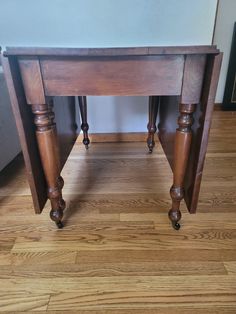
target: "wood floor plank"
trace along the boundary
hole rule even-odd
[[[213,262],[221,262],[224,256],[225,261],[230,259],[234,252],[236,257],[236,251],[224,250],[223,254],[221,250],[195,249],[181,249],[159,250],[128,250],[122,249],[120,250],[113,250],[111,255],[111,250],[91,251],[78,251],[77,254],[76,263],[87,263],[91,262],[100,263],[127,263],[154,262],[163,262],[167,263],[171,261],[174,262],[187,262],[185,263],[194,262],[202,262],[206,261]]]
[[[163,277],[152,277],[119,277],[116,281],[116,277],[90,278],[84,283],[80,280],[80,291],[73,291],[74,287],[70,281],[70,291],[54,294],[50,298],[48,310],[65,309],[73,310],[77,308],[84,309],[129,308],[153,308],[157,305],[164,307],[177,308],[183,306],[184,301],[193,309],[195,305],[204,304],[209,304],[213,301],[216,306],[223,305],[236,305],[236,284],[234,276],[186,276],[184,281],[181,276]],[[65,285],[69,284],[69,279],[66,279]],[[90,280],[93,280],[93,284],[90,284]]]
[[[194,275],[178,276],[121,276],[87,277],[67,277],[37,278],[39,279],[20,277],[13,278],[7,275],[2,275],[0,288],[0,292],[3,293],[7,290],[12,292],[19,291],[24,291],[28,293],[51,294],[57,294],[55,298],[62,293],[76,294],[80,294],[85,297],[93,296],[94,302],[96,299],[96,292],[111,293],[123,293],[124,300],[126,297],[125,292],[133,294],[137,293],[139,298],[143,294],[148,298],[148,293],[153,294],[157,297],[180,297],[178,302],[182,303],[181,297],[186,296],[194,303],[194,297],[204,299],[203,293],[206,301],[210,295],[216,299],[222,292],[222,297],[229,297],[228,300],[236,301],[236,276],[232,275],[206,275],[198,276]],[[79,299],[78,302],[83,301]]]
[[[11,265],[11,256],[12,256],[10,252],[8,251],[0,251],[0,266],[9,265]]]
[[[228,250],[224,250],[224,249],[219,251],[220,254],[223,261],[236,261],[236,249],[235,248]]]
[[[17,238],[11,235],[9,235],[5,237],[1,236],[0,239],[0,252],[3,251],[8,251],[6,250],[10,251],[12,248],[15,242],[16,239]]]
[[[236,229],[236,213],[214,213],[214,215],[211,213],[204,213],[200,212],[195,215],[190,215],[185,211],[183,211],[182,225],[183,225],[185,230],[192,229],[192,228],[197,229],[207,229],[205,230],[214,229],[221,229],[223,224],[225,229],[232,229],[230,230]],[[147,212],[139,213],[140,212],[132,213],[120,213],[120,220],[125,222],[132,221],[153,221],[157,230],[163,229],[167,229],[170,224],[166,216],[166,213],[161,214],[153,213],[145,213]]]
[[[232,261],[224,262],[224,265],[228,273],[231,275],[233,274],[234,276],[236,273],[236,260],[234,261]]]
[[[164,308],[159,306],[154,309],[117,309],[95,310],[66,310],[66,313],[71,314],[145,314],[191,314],[235,314],[236,309],[236,305],[229,305],[225,306],[208,304],[210,305],[203,306],[205,305],[196,305],[194,309],[190,306],[182,306],[178,308]],[[27,311],[27,314],[64,314],[65,312],[64,310],[60,311],[60,310],[53,311],[52,309],[48,311]],[[26,312],[15,312],[15,311],[10,314],[22,314]],[[2,313],[9,314],[9,312],[0,312]]]
[[[37,291],[34,293],[22,291],[14,291],[5,292],[1,290],[0,295],[0,312],[5,311],[8,313],[13,313],[13,311],[22,311],[27,312],[32,310],[35,311],[40,311],[40,313],[47,310],[48,303],[49,301],[50,295],[37,293]]]
[[[194,249],[234,249],[236,245],[236,231],[235,229],[193,230],[194,231],[181,229],[177,234],[175,230],[168,229],[164,230],[138,230],[135,232],[98,232],[88,233],[80,232],[72,233],[61,230],[53,235],[43,235],[39,237],[33,234],[27,237],[19,237],[17,238],[11,251],[12,253],[27,252],[38,252],[45,251],[45,252],[62,250],[67,251],[93,250],[97,251],[102,250],[115,250],[119,249],[140,250],[138,249],[147,250],[154,249],[158,250],[181,249]]]
[[[197,272],[199,276],[204,275],[226,275],[227,273],[223,262],[201,262],[197,261],[189,262],[155,262],[157,261],[149,262],[121,262],[95,263],[97,262],[89,263],[76,263],[78,264],[68,263],[66,264],[60,260],[52,264],[40,264],[36,260],[34,264],[13,265],[3,265],[0,270],[0,277],[9,279],[25,277],[26,278],[43,278],[68,277],[72,278],[85,277],[130,276],[176,276],[195,275]]]
[[[39,266],[49,267],[49,265],[53,265],[61,263],[62,264],[68,265],[68,268],[69,267],[76,262],[77,252],[75,251],[68,251],[66,252],[60,251],[56,252],[43,252],[15,254],[11,254],[11,265],[17,267],[18,265],[22,265],[27,269],[31,267],[29,266],[41,265]]]
[[[102,219],[103,215],[100,215],[98,211],[97,213],[89,214],[88,216],[83,214],[83,213],[70,216],[65,215],[64,221],[66,225],[66,232],[70,231],[72,232],[76,231],[91,232],[98,232],[102,230],[107,231],[127,231],[144,230],[155,230],[154,222],[150,221],[135,221],[121,222],[119,219],[113,220]],[[4,226],[0,227],[0,233],[7,236],[13,234],[17,237],[32,234],[37,235],[35,234],[41,235],[42,233],[55,234],[55,226],[52,222],[48,220],[48,215],[46,215],[45,219],[41,220],[41,218],[36,224],[35,217],[31,218],[26,222],[22,219],[15,221],[13,217],[10,219],[3,219],[3,221],[8,223],[8,225],[4,224]],[[73,219],[75,216],[79,216],[78,222]],[[89,216],[91,220],[84,218]],[[111,217],[109,213],[107,218]]]

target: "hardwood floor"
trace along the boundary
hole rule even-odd
[[[93,143],[87,152],[82,144],[76,144],[62,174],[65,180],[64,197],[68,204],[65,214],[66,228],[59,231],[49,218],[49,203],[42,215],[34,215],[22,159],[18,158],[0,174],[0,311],[8,313],[30,312],[36,313],[123,314],[190,314],[236,313],[236,113],[215,111],[197,215],[188,214],[185,206],[181,206],[183,214],[182,227],[178,232],[172,229],[166,215],[171,204],[168,191],[172,181],[170,168],[158,143],[152,155],[148,154],[146,143]]]

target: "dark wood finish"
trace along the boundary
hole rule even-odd
[[[60,170],[62,169],[71,151],[79,133],[77,123],[75,105],[75,97],[53,97],[52,101],[54,102],[55,121],[57,128],[57,134],[59,150],[60,158]]]
[[[12,107],[16,122],[22,150],[24,157],[26,169],[26,172],[32,195],[35,211],[36,213],[40,213],[44,206],[47,200],[47,188],[44,173],[42,167],[35,135],[32,114],[30,108],[27,104],[24,93],[24,91],[20,77],[17,59],[14,57],[9,58],[2,58],[2,63],[11,101]]]
[[[48,123],[48,127],[50,130],[52,134],[54,147],[55,161],[55,165],[57,173],[60,173],[61,167],[60,157],[60,153],[58,139],[57,132],[56,123],[54,122],[55,116],[53,109],[53,100],[51,99],[48,104],[46,110],[47,108],[47,113],[43,115],[42,114],[38,114],[38,111],[34,112],[34,108],[32,108],[33,113],[35,113],[36,135],[38,132],[38,130],[42,129],[42,122],[44,122],[42,118],[44,118],[44,120],[50,118],[50,121],[46,123]]]
[[[81,119],[82,120],[81,129],[82,129],[84,138],[83,139],[83,143],[85,146],[87,150],[88,148],[88,144],[89,146],[90,142],[88,135],[89,126],[87,122],[87,101],[86,96],[79,96],[78,99],[80,109]]]
[[[226,110],[236,110],[236,23],[235,21],[233,36],[230,56],[228,69],[226,81],[225,90],[223,100],[223,109]]]
[[[171,95],[179,95],[181,91],[182,80],[184,61],[184,57],[182,56],[152,56],[140,57],[136,56],[130,57],[119,57],[77,58],[73,59],[69,58],[63,58],[49,59],[41,58],[40,61],[46,96],[79,95],[115,95],[126,96],[139,95],[146,96],[158,94]]]
[[[202,87],[206,66],[206,55],[187,55],[185,58],[185,63],[183,77],[182,88],[180,97],[161,97],[160,113],[159,136],[161,142],[164,149],[166,153],[172,169],[173,169],[174,147],[174,143],[175,131],[177,126],[177,122],[179,114],[179,110],[178,109],[179,103],[186,104],[198,104],[200,101],[202,91]]]
[[[203,81],[205,70],[206,59],[206,55],[188,55],[186,56],[183,79],[181,95],[180,102],[184,104],[196,104],[200,102],[201,93],[202,89]]]
[[[196,212],[200,188],[205,156],[206,152],[214,103],[222,60],[222,54],[214,56],[208,56],[206,66],[200,103],[196,107],[193,117],[194,121],[192,128],[192,144],[190,150],[189,159],[184,184],[185,195],[184,196],[186,204],[190,213],[194,213]],[[159,119],[160,121],[158,127],[159,131],[158,135],[162,146],[164,150],[170,165],[173,171],[174,149],[175,130],[178,123],[176,123],[179,113],[178,108],[180,101],[180,97],[161,97],[159,112]]]
[[[217,89],[221,66],[223,54],[220,54],[216,56],[208,56],[208,58],[200,104],[197,107],[194,117],[195,122],[192,128],[194,131],[194,137],[192,141],[192,149],[190,155],[190,159],[188,165],[187,171],[187,175],[185,179],[185,191],[189,191],[185,195],[186,204],[189,209],[190,213],[195,213],[197,209],[197,206],[204,164],[207,148],[213,112],[214,108],[215,98]]]
[[[149,47],[149,55],[164,54],[179,54],[183,55],[208,54],[216,54],[220,52],[214,45],[207,46],[201,45],[203,46],[193,46],[165,47]]]
[[[150,96],[149,99],[149,121],[147,126],[148,132],[147,144],[149,149],[149,151],[151,154],[155,145],[154,136],[157,130],[157,128],[156,123],[158,110],[160,97],[158,96]]]
[[[178,111],[179,103],[180,103],[179,96],[161,96],[160,99],[159,111],[158,136],[162,147],[172,170],[173,171],[174,148],[174,142],[177,125],[177,121],[179,114],[179,109]]]
[[[56,222],[56,223],[60,229],[62,227],[62,223],[63,211],[65,208],[65,203],[62,197],[62,193],[61,191],[64,183],[62,178],[60,175],[60,164],[58,152],[58,146],[56,132],[56,126],[54,122],[54,115],[51,105],[44,104],[44,105],[32,105],[32,111],[35,117],[34,122],[36,126],[36,135],[43,168],[47,183],[48,191],[48,196],[51,202],[51,206],[52,208],[50,214],[51,219]]]
[[[190,147],[191,143],[192,135],[191,127],[193,123],[192,115],[195,109],[195,104],[180,104],[179,109],[180,115],[178,121],[179,126],[176,131],[175,138],[174,154],[173,171],[173,184],[170,190],[170,194],[172,199],[172,207],[169,212],[169,217],[175,229],[180,229],[179,221],[181,218],[180,203],[184,196],[184,182],[185,174],[188,162]]]
[[[141,56],[148,55],[167,55],[171,54],[174,55],[179,54],[183,55],[196,54],[218,54],[219,50],[213,45],[203,45],[201,46],[167,46],[163,47],[159,46],[157,47],[127,47],[119,48],[121,47],[113,48],[59,48],[37,47],[7,47],[4,53],[5,56],[12,56],[10,55],[19,56],[78,56],[125,56],[129,55],[133,56],[137,55]]]
[[[18,65],[16,58],[2,58],[2,62],[10,96],[13,111],[15,118],[26,168],[26,172],[32,195],[35,212],[38,214],[42,211],[48,198],[47,191],[47,186],[41,162],[39,155],[32,117],[31,108],[27,105],[21,80]],[[76,126],[75,106],[74,97],[55,97],[53,100],[55,104],[55,120],[57,125],[60,160],[60,170],[66,161],[76,139],[77,137]]]
[[[58,158],[60,146],[56,144],[56,130],[53,122],[53,114],[51,105],[37,102],[43,98],[64,95],[68,96],[89,95],[156,95],[156,99],[160,99],[160,113],[159,136],[165,152],[174,173],[174,183],[171,190],[172,206],[169,215],[174,227],[178,230],[181,215],[179,207],[185,191],[185,199],[190,212],[195,212],[206,150],[211,118],[222,56],[216,48],[207,46],[208,47],[149,47],[143,48],[100,49],[74,50],[60,49],[43,49],[33,54],[36,48],[22,49],[7,49],[6,54],[11,62],[18,56],[21,67],[21,73],[27,98],[32,105],[33,111],[36,116],[37,135],[41,158],[49,190],[49,195],[52,205],[52,211],[51,218],[61,226],[61,221],[64,204],[61,193],[63,181],[60,177],[60,171],[62,163]],[[156,116],[155,107],[151,106],[151,121],[152,127]],[[180,116],[178,120],[179,127],[176,132],[178,109],[180,103]],[[83,116],[86,108],[82,106]],[[36,77],[36,82],[32,83],[34,77]],[[194,120],[192,117],[195,106]]]
[[[20,68],[21,76],[24,88],[26,99],[28,104],[41,104],[46,102],[42,79],[39,62],[37,58],[26,58],[28,59],[22,58],[18,58],[19,68]]]

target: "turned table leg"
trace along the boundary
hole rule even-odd
[[[54,140],[53,138],[54,143],[55,153],[55,161],[57,169],[58,177],[58,179],[57,180],[59,189],[62,190],[64,185],[64,181],[61,175],[60,174],[60,169],[61,169],[59,156],[60,156],[58,143],[57,132],[56,123],[54,123],[55,113],[54,115],[53,108],[53,101],[51,98],[51,102],[50,100],[48,107],[51,120],[51,124]],[[64,200],[61,197],[60,203],[61,201],[61,206],[62,210],[64,210],[66,205]],[[63,228],[63,225],[62,226]]]
[[[180,104],[179,108],[180,114],[178,121],[179,126],[176,131],[175,141],[174,156],[173,179],[173,184],[170,190],[170,194],[172,199],[172,207],[169,212],[169,217],[173,226],[177,231],[180,227],[179,222],[181,218],[180,203],[184,196],[184,190],[183,185],[189,154],[192,136],[191,127],[193,123],[193,119],[192,115],[195,109],[195,104]]]
[[[53,221],[57,224],[58,228],[63,228],[62,220],[63,216],[63,211],[65,208],[65,202],[62,197],[62,190],[64,183],[62,178],[60,175],[60,165],[58,148],[56,126],[54,122],[54,114],[52,109],[52,105],[42,104],[44,105],[32,105],[32,111],[34,115],[34,122],[36,126],[36,134],[40,155],[43,168],[48,187],[48,196],[51,202],[51,208],[50,216]]]
[[[89,146],[90,142],[88,135],[88,132],[89,126],[87,122],[87,101],[86,96],[79,96],[78,98],[80,110],[81,118],[82,122],[81,127],[84,136],[83,143],[85,146],[87,150],[88,148],[88,144]]]
[[[154,136],[156,132],[157,128],[156,125],[156,121],[157,117],[159,100],[159,96],[150,96],[149,99],[149,121],[147,126],[148,132],[147,144],[149,149],[149,151],[151,154],[155,145]]]

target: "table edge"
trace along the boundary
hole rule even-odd
[[[142,56],[153,55],[157,55],[196,54],[219,54],[220,52],[215,45],[201,45],[197,46],[163,46],[141,47],[126,47],[104,48],[70,48],[48,47],[6,47],[5,51],[3,52],[4,56],[36,56],[34,55],[43,56],[88,56],[119,56],[138,55]]]

